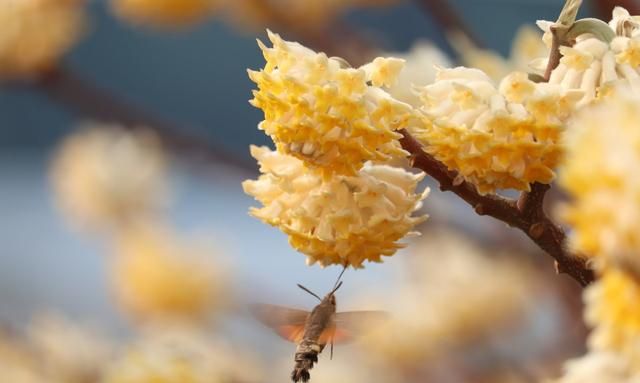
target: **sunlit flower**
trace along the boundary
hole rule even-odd
[[[413,251],[399,290],[392,292],[388,309],[392,318],[388,321],[373,328],[365,340],[374,365],[381,363],[393,369],[414,371],[429,363],[455,355],[456,360],[464,360],[464,352],[471,352],[474,346],[480,344],[488,364],[491,350],[490,338],[504,337],[509,325],[526,312],[526,304],[530,297],[529,284],[531,280],[526,268],[503,257],[496,258],[479,250],[479,246],[454,233],[437,231],[412,247]]]
[[[380,262],[383,255],[390,256],[404,245],[397,242],[411,232],[415,225],[425,220],[425,216],[413,217],[413,213],[421,207],[421,201],[426,197],[428,190],[421,194],[416,194],[416,188],[423,175],[416,175],[399,168],[382,165],[367,164],[354,176],[335,176],[328,181],[306,168],[303,162],[291,156],[263,147],[252,146],[251,151],[260,164],[262,174],[258,180],[244,181],[243,186],[246,193],[253,196],[265,206],[258,208],[251,208],[251,214],[267,223],[278,227],[288,235],[291,246],[306,255],[309,264],[317,262],[324,266],[334,264],[362,267],[364,261]]]
[[[227,2],[227,7],[230,14],[240,24],[258,29],[271,25],[277,25],[291,29],[318,30],[331,24],[334,19],[352,9],[362,7],[384,6],[398,1],[395,0],[269,0],[244,0]]]
[[[159,208],[164,199],[165,160],[157,137],[147,130],[135,130],[127,131],[118,126],[102,125],[89,125],[89,128],[72,135],[63,142],[53,161],[52,170],[52,179],[59,203],[65,212],[81,224],[101,228],[106,226],[111,227],[125,223],[135,217],[148,214]]]
[[[640,97],[623,89],[616,89],[608,99],[587,108],[571,122],[567,141],[568,152],[566,162],[561,172],[560,183],[574,199],[563,211],[563,219],[574,228],[570,238],[573,248],[579,252],[592,256],[605,257],[621,265],[630,266],[640,272],[640,234],[637,229],[640,224],[640,170],[636,165],[640,160],[640,130],[637,125],[640,120]]]
[[[537,84],[529,81],[524,73],[516,72],[506,77],[497,88],[487,75],[479,70],[460,67],[452,69],[443,69],[438,73],[437,82],[421,89],[421,97],[431,125],[425,124],[425,128],[414,130],[415,135],[424,142],[426,150],[449,167],[456,170],[467,180],[475,184],[480,193],[493,192],[498,189],[528,190],[532,182],[550,183],[554,178],[554,170],[562,153],[562,149],[559,143],[566,119],[570,116],[575,103],[581,96],[580,92],[564,91],[560,87],[547,84]]]
[[[184,26],[193,24],[202,21],[211,16],[213,12],[220,7],[224,0],[111,0],[111,4],[114,11],[119,17],[137,24],[141,24],[159,26]]]
[[[60,59],[78,40],[85,25],[85,0],[2,0],[0,4],[0,79],[33,76],[51,69],[57,64]]]
[[[600,94],[603,87],[614,82],[622,82],[630,85],[635,92],[640,92],[640,36],[637,29],[638,25],[634,18],[624,9],[617,7],[614,11],[614,16],[610,24],[610,29],[603,25],[604,31],[611,35],[612,41],[602,40],[592,34],[585,34],[578,37],[575,44],[571,47],[564,46],[559,49],[563,56],[558,67],[552,71],[549,83],[560,85],[567,89],[581,89],[585,95],[578,105],[584,105],[596,99]],[[537,69],[542,70],[547,65],[547,58],[538,60]],[[547,33],[551,24],[546,21],[539,24]]]
[[[55,382],[81,383],[96,380],[102,373],[104,363],[112,356],[113,346],[112,342],[96,329],[83,325],[71,322],[67,319],[55,314],[46,314],[34,318],[28,327],[26,333],[30,349],[38,354],[39,365],[48,377],[48,381]]]
[[[191,383],[232,382],[244,383],[261,381],[258,372],[260,368],[249,351],[232,348],[221,341],[213,340],[210,333],[184,328],[167,328],[161,327],[152,329],[135,342],[127,347],[116,361],[110,365],[102,382],[107,383]]]
[[[113,258],[112,281],[117,300],[125,311],[138,319],[155,321],[170,320],[189,320],[196,321],[205,319],[217,309],[224,305],[225,298],[222,265],[215,263],[210,250],[202,245],[187,243],[168,230],[152,225],[140,225],[123,232],[117,240],[115,258]]]
[[[309,167],[320,168],[323,172],[355,175],[366,161],[387,161],[396,156],[405,156],[398,141],[400,134],[394,131],[406,127],[415,121],[413,108],[396,100],[376,85],[392,85],[401,68],[401,60],[380,58],[358,69],[348,68],[342,60],[327,57],[324,53],[317,53],[297,43],[284,41],[278,35],[268,32],[273,48],[259,44],[267,61],[264,69],[258,72],[249,70],[249,76],[258,86],[250,103],[264,111],[265,119],[258,126],[275,141],[278,151],[301,158]]]
[[[626,273],[614,268],[606,270],[599,280],[590,286],[585,293],[586,308],[585,315],[587,323],[595,327],[589,338],[589,345],[592,350],[617,353],[623,357],[629,364],[631,370],[640,375],[640,286],[638,280]]]
[[[614,353],[602,352],[592,352],[581,358],[572,360],[566,363],[565,368],[565,375],[561,378],[553,381],[553,383],[590,383],[594,382],[603,383],[635,383],[640,382],[640,375],[631,376],[628,365],[623,357]]]
[[[417,93],[413,88],[431,84],[435,79],[438,67],[452,67],[451,60],[440,50],[434,45],[428,42],[418,42],[406,53],[395,52],[389,53],[390,56],[399,58],[405,61],[404,67],[397,76],[396,83],[387,89],[390,95],[396,99],[416,107],[420,106],[420,100]]]
[[[530,25],[523,25],[518,30],[512,43],[510,56],[506,58],[493,51],[476,47],[467,37],[461,34],[452,34],[450,39],[455,49],[459,53],[462,65],[467,67],[479,69],[486,73],[489,77],[495,81],[499,81],[513,71],[517,71],[530,72],[530,63],[535,59],[548,55],[548,49],[542,41],[540,32]]]

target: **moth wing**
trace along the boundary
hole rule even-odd
[[[250,310],[254,317],[263,324],[271,329],[284,339],[298,344],[303,338],[305,325],[309,312],[307,311],[267,304],[254,304],[250,306]]]
[[[322,345],[322,340],[327,339],[327,343],[332,342],[336,344],[347,343],[365,335],[371,329],[381,325],[389,319],[389,313],[381,311],[349,311],[336,313],[333,326],[329,327],[320,337]]]

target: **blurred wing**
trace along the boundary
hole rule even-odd
[[[333,342],[337,344],[342,343],[347,343],[365,335],[371,329],[381,325],[389,319],[389,314],[382,311],[352,311],[348,312],[342,312],[336,313],[334,320],[334,325],[325,331],[321,337],[321,341],[327,339],[327,343]]]
[[[250,306],[251,312],[256,319],[273,330],[284,339],[298,344],[303,338],[305,325],[309,312],[280,306],[265,304],[254,304]]]

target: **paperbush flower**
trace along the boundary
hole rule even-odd
[[[210,257],[210,250],[202,246],[186,243],[168,230],[152,225],[137,225],[122,233],[116,243],[116,255],[113,259],[112,280],[116,297],[124,310],[135,317],[144,320],[191,320],[196,321],[207,318],[217,308],[221,307],[224,300],[221,265],[216,265]]]
[[[528,269],[505,258],[495,259],[479,250],[478,245],[468,241],[462,236],[449,232],[442,231],[429,234],[429,239],[412,245],[414,257],[409,258],[408,270],[398,290],[394,292],[390,304],[390,320],[373,328],[365,340],[372,364],[388,365],[390,369],[404,369],[408,371],[419,371],[421,367],[441,358],[446,359],[451,352],[459,362],[465,359],[462,354],[472,349],[477,342],[482,344],[483,355],[487,356],[490,351],[491,338],[504,338],[507,324],[526,312],[526,303],[530,297]]]
[[[615,268],[606,270],[599,280],[587,288],[585,295],[586,307],[585,314],[586,322],[595,327],[589,338],[589,346],[593,350],[616,353],[624,358],[629,364],[631,370],[635,373],[640,374],[640,283],[630,275]]]
[[[147,215],[161,207],[164,197],[165,160],[157,137],[147,130],[139,130],[127,131],[118,126],[95,124],[68,137],[59,148],[53,161],[51,173],[59,204],[77,223],[94,228],[112,227],[125,223],[135,217]]]
[[[510,55],[506,58],[493,51],[477,47],[465,35],[453,33],[450,39],[454,47],[460,56],[461,62],[464,66],[479,69],[484,72],[495,81],[499,81],[513,71],[519,71],[530,72],[530,62],[540,57],[548,56],[548,49],[543,42],[541,38],[541,34],[535,27],[528,25],[523,25],[518,29],[512,42]]]
[[[437,67],[451,67],[451,60],[440,50],[434,45],[426,41],[422,41],[417,43],[407,52],[402,53],[398,52],[393,52],[389,53],[390,56],[399,58],[405,61],[404,67],[397,76],[396,83],[387,89],[388,93],[397,100],[407,103],[415,107],[420,107],[420,100],[417,93],[414,88],[420,86],[425,86],[431,84],[435,79],[437,71]]]
[[[567,89],[581,89],[585,95],[578,105],[584,105],[599,97],[604,86],[616,82],[623,82],[629,84],[635,92],[640,92],[640,36],[638,32],[638,24],[632,16],[623,8],[617,7],[610,25],[612,41],[604,41],[591,34],[585,34],[577,38],[577,42],[571,47],[564,46],[559,49],[563,56],[557,68],[552,72],[549,83],[558,84]],[[547,22],[539,22],[540,27],[548,33],[551,23]],[[540,59],[537,66],[539,70],[546,66],[547,59]]]
[[[453,69],[441,69],[435,83],[421,89],[421,96],[429,123],[413,132],[425,145],[425,150],[451,168],[456,170],[467,180],[475,184],[480,193],[494,192],[498,189],[529,190],[529,185],[534,182],[549,183],[555,178],[554,170],[562,153],[560,141],[565,121],[573,110],[574,104],[581,96],[580,92],[564,91],[559,87],[546,84],[536,84],[528,80],[526,74],[516,72],[505,78],[497,88],[485,73],[478,70],[461,67]]]
[[[402,136],[394,130],[409,126],[415,119],[413,109],[408,105],[395,100],[378,86],[393,84],[402,66],[402,60],[378,58],[359,69],[349,68],[339,59],[329,58],[323,53],[317,53],[297,43],[284,41],[278,35],[268,32],[274,47],[268,48],[259,42],[266,60],[265,68],[258,72],[249,70],[249,76],[258,86],[250,103],[264,111],[265,119],[258,126],[275,141],[278,150],[301,159],[310,167],[321,169],[326,174],[337,174],[355,175],[366,161],[388,161],[394,156],[406,156],[397,139]]]
[[[640,96],[623,89],[617,89],[608,99],[586,108],[570,123],[567,141],[568,151],[566,161],[561,171],[560,184],[573,198],[572,202],[563,208],[562,217],[574,229],[570,236],[571,244],[576,251],[591,256],[602,257],[640,272],[640,233],[637,228],[640,222],[640,170],[636,165],[640,160],[640,130],[637,125],[640,120]]]
[[[623,357],[615,353],[607,352],[592,352],[581,358],[568,361],[565,366],[565,374],[562,378],[551,381],[554,383],[588,383],[592,382],[613,383],[634,383],[640,381],[640,375],[632,376],[629,370],[629,366]]]
[[[193,328],[160,327],[150,329],[135,342],[129,345],[108,369],[104,377],[101,381],[105,383],[200,383],[223,382],[242,382],[247,383],[261,381],[258,372],[260,368],[254,360],[250,351],[235,349],[220,341],[212,340],[210,332],[203,332]]]
[[[251,154],[259,161],[262,174],[257,180],[244,181],[243,186],[246,193],[253,196],[265,206],[258,208],[251,208],[251,214],[267,223],[279,228],[288,235],[291,246],[305,254],[310,265],[317,262],[324,266],[334,264],[361,267],[364,261],[380,262],[383,255],[390,256],[404,245],[397,242],[410,233],[415,225],[425,220],[425,216],[413,217],[412,213],[421,207],[421,202],[426,196],[428,191],[416,195],[415,188],[424,175],[416,175],[399,168],[382,165],[367,164],[354,176],[336,176],[327,180],[305,167],[303,162],[294,157],[263,147],[251,146]]]
[[[27,77],[39,74],[48,70],[55,66],[63,55],[77,42],[85,25],[84,0],[2,0],[0,4],[0,80],[6,78]]]
[[[142,24],[160,26],[184,26],[196,23],[204,20],[213,14],[211,13],[221,5],[222,0],[111,0],[111,4],[115,13],[122,18],[137,24]]]

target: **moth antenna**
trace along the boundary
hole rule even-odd
[[[312,291],[305,287],[300,284],[297,284],[298,287],[315,297],[319,300],[322,301],[322,299],[316,294],[312,292]]]

